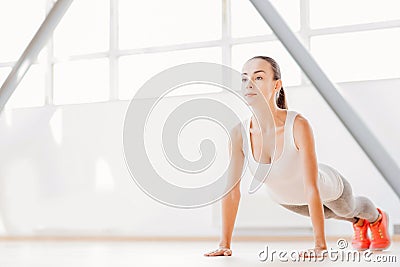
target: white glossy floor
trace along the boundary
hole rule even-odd
[[[112,267],[123,266],[188,266],[192,267],[201,266],[227,266],[231,267],[272,266],[290,265],[295,264],[299,266],[314,264],[333,266],[359,266],[367,264],[362,258],[360,262],[346,261],[339,255],[337,260],[327,258],[322,262],[293,262],[288,255],[280,257],[282,260],[289,259],[286,263],[278,259],[276,253],[273,259],[269,258],[265,261],[260,261],[258,255],[267,245],[269,250],[284,250],[289,252],[295,249],[303,249],[312,247],[312,242],[235,242],[232,247],[234,256],[228,257],[205,257],[202,253],[216,248],[216,243],[207,241],[189,242],[168,242],[164,241],[158,242],[140,241],[136,242],[124,241],[93,242],[89,241],[0,241],[0,266],[14,267],[19,266],[23,267],[38,266],[55,266],[59,267],[68,266],[88,266],[99,267],[108,266]],[[394,242],[386,252],[375,253],[369,257],[373,261],[385,255],[387,260],[396,261],[391,263],[370,263],[366,266],[400,266],[400,242]],[[328,242],[329,247],[339,250],[335,242]]]

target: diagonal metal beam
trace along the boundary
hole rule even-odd
[[[68,9],[71,4],[73,0],[58,0],[54,5],[39,28],[35,35],[30,42],[17,62],[14,66],[11,72],[1,87],[0,92],[0,113],[10,97],[34,61],[36,60],[39,53],[45,45],[48,40],[54,31],[56,27]]]
[[[310,80],[325,100],[357,142],[397,195],[400,199],[400,169],[394,160],[388,153],[366,125],[340,93],[333,82],[326,75],[308,51],[302,44],[288,26],[276,10],[269,0],[250,0],[254,6],[290,54]]]

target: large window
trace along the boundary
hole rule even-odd
[[[316,36],[311,38],[311,51],[326,73],[336,82],[344,82],[358,80],[370,80],[390,78],[400,78],[400,55],[399,51],[400,43],[400,38],[393,38],[400,35],[400,28],[389,29],[346,33]],[[330,47],[328,52],[326,47]]]
[[[45,84],[44,65],[38,64],[33,64],[25,75],[23,79],[20,83],[17,89],[10,98],[7,103],[7,107],[17,108],[20,107],[43,106],[45,103],[45,90],[44,92]]]
[[[0,47],[0,63],[4,63],[16,61],[19,57],[28,43],[32,38],[39,27],[44,18],[46,4],[46,0],[2,0],[0,3],[0,34],[1,38]]]
[[[205,48],[180,50],[159,53],[143,54],[124,56],[120,58],[119,63],[120,82],[119,85],[120,90],[119,99],[128,99],[132,98],[135,92],[150,78],[160,72],[175,65],[199,61],[208,62],[221,63],[221,48],[217,47],[213,47],[209,48]],[[191,91],[193,93],[197,93],[192,91]]]
[[[61,58],[74,55],[80,55],[93,53],[106,52],[109,50],[109,34],[110,12],[110,0],[77,0],[72,2],[70,7],[57,27],[54,33],[54,57]]]
[[[340,26],[366,23],[381,22],[400,19],[400,4],[398,0],[350,0],[352,1],[344,0],[310,0],[310,24],[312,28],[320,28]]]
[[[272,34],[272,31],[251,3],[250,1],[246,0],[230,0],[231,4],[231,15],[232,27],[231,31],[233,37],[245,37],[261,35]],[[274,0],[270,2],[272,2],[278,11],[283,17],[293,31],[297,32],[300,28],[300,0]]]
[[[130,99],[145,81],[158,72],[178,64],[196,61],[206,61],[225,64],[239,70],[247,59],[256,55],[267,55],[276,59],[281,67],[283,83],[286,87],[301,85],[308,82],[298,66],[248,0],[209,0],[195,1],[173,0],[136,1],[128,0],[75,0],[72,4],[37,61],[28,72],[7,105],[9,107],[25,107],[49,104],[60,105]],[[346,82],[376,79],[400,78],[397,63],[400,59],[398,54],[400,27],[400,0],[356,0],[352,1],[336,0],[270,0],[278,11],[334,82]],[[50,9],[54,0],[6,0],[0,2],[0,33],[3,38],[0,44],[0,82],[4,82],[8,74]],[[177,94],[211,92],[203,89],[191,89]]]
[[[60,63],[55,66],[54,71],[54,104],[65,104],[82,103],[98,101],[107,101],[109,98],[109,67],[107,59],[92,59],[90,60],[82,60]]]
[[[128,49],[170,45],[195,42],[201,42],[221,39],[221,1],[217,0],[186,1],[180,0],[159,0],[145,1],[119,0],[119,43],[121,49]]]
[[[11,69],[22,53],[26,46],[30,41],[41,24],[45,16],[46,0],[9,0],[7,1],[0,1],[0,36],[2,36],[0,44],[0,84],[2,85],[11,71]],[[6,106],[7,108],[14,107],[39,106],[44,104],[45,100],[44,92],[45,88],[44,84],[45,80],[44,65],[34,64],[27,73],[15,92],[10,99]],[[43,53],[38,57],[43,60]]]

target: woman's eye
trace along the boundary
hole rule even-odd
[[[261,80],[262,78],[263,77],[260,76],[256,77],[256,80]]]
[[[242,82],[246,82],[248,80],[246,78],[242,78]]]

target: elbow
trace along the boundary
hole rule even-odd
[[[241,196],[240,190],[234,189],[233,189],[227,193],[223,198],[224,201],[235,201],[235,202],[240,200]]]
[[[236,200],[240,200],[241,196],[241,193],[239,188],[237,188],[239,187],[235,188],[229,193],[231,198],[231,199]]]
[[[235,200],[240,200],[241,196],[241,194],[239,190],[233,190],[231,193],[231,197]]]
[[[231,189],[228,194],[231,199],[240,199],[241,195],[240,184],[240,182],[239,182],[235,184]]]

